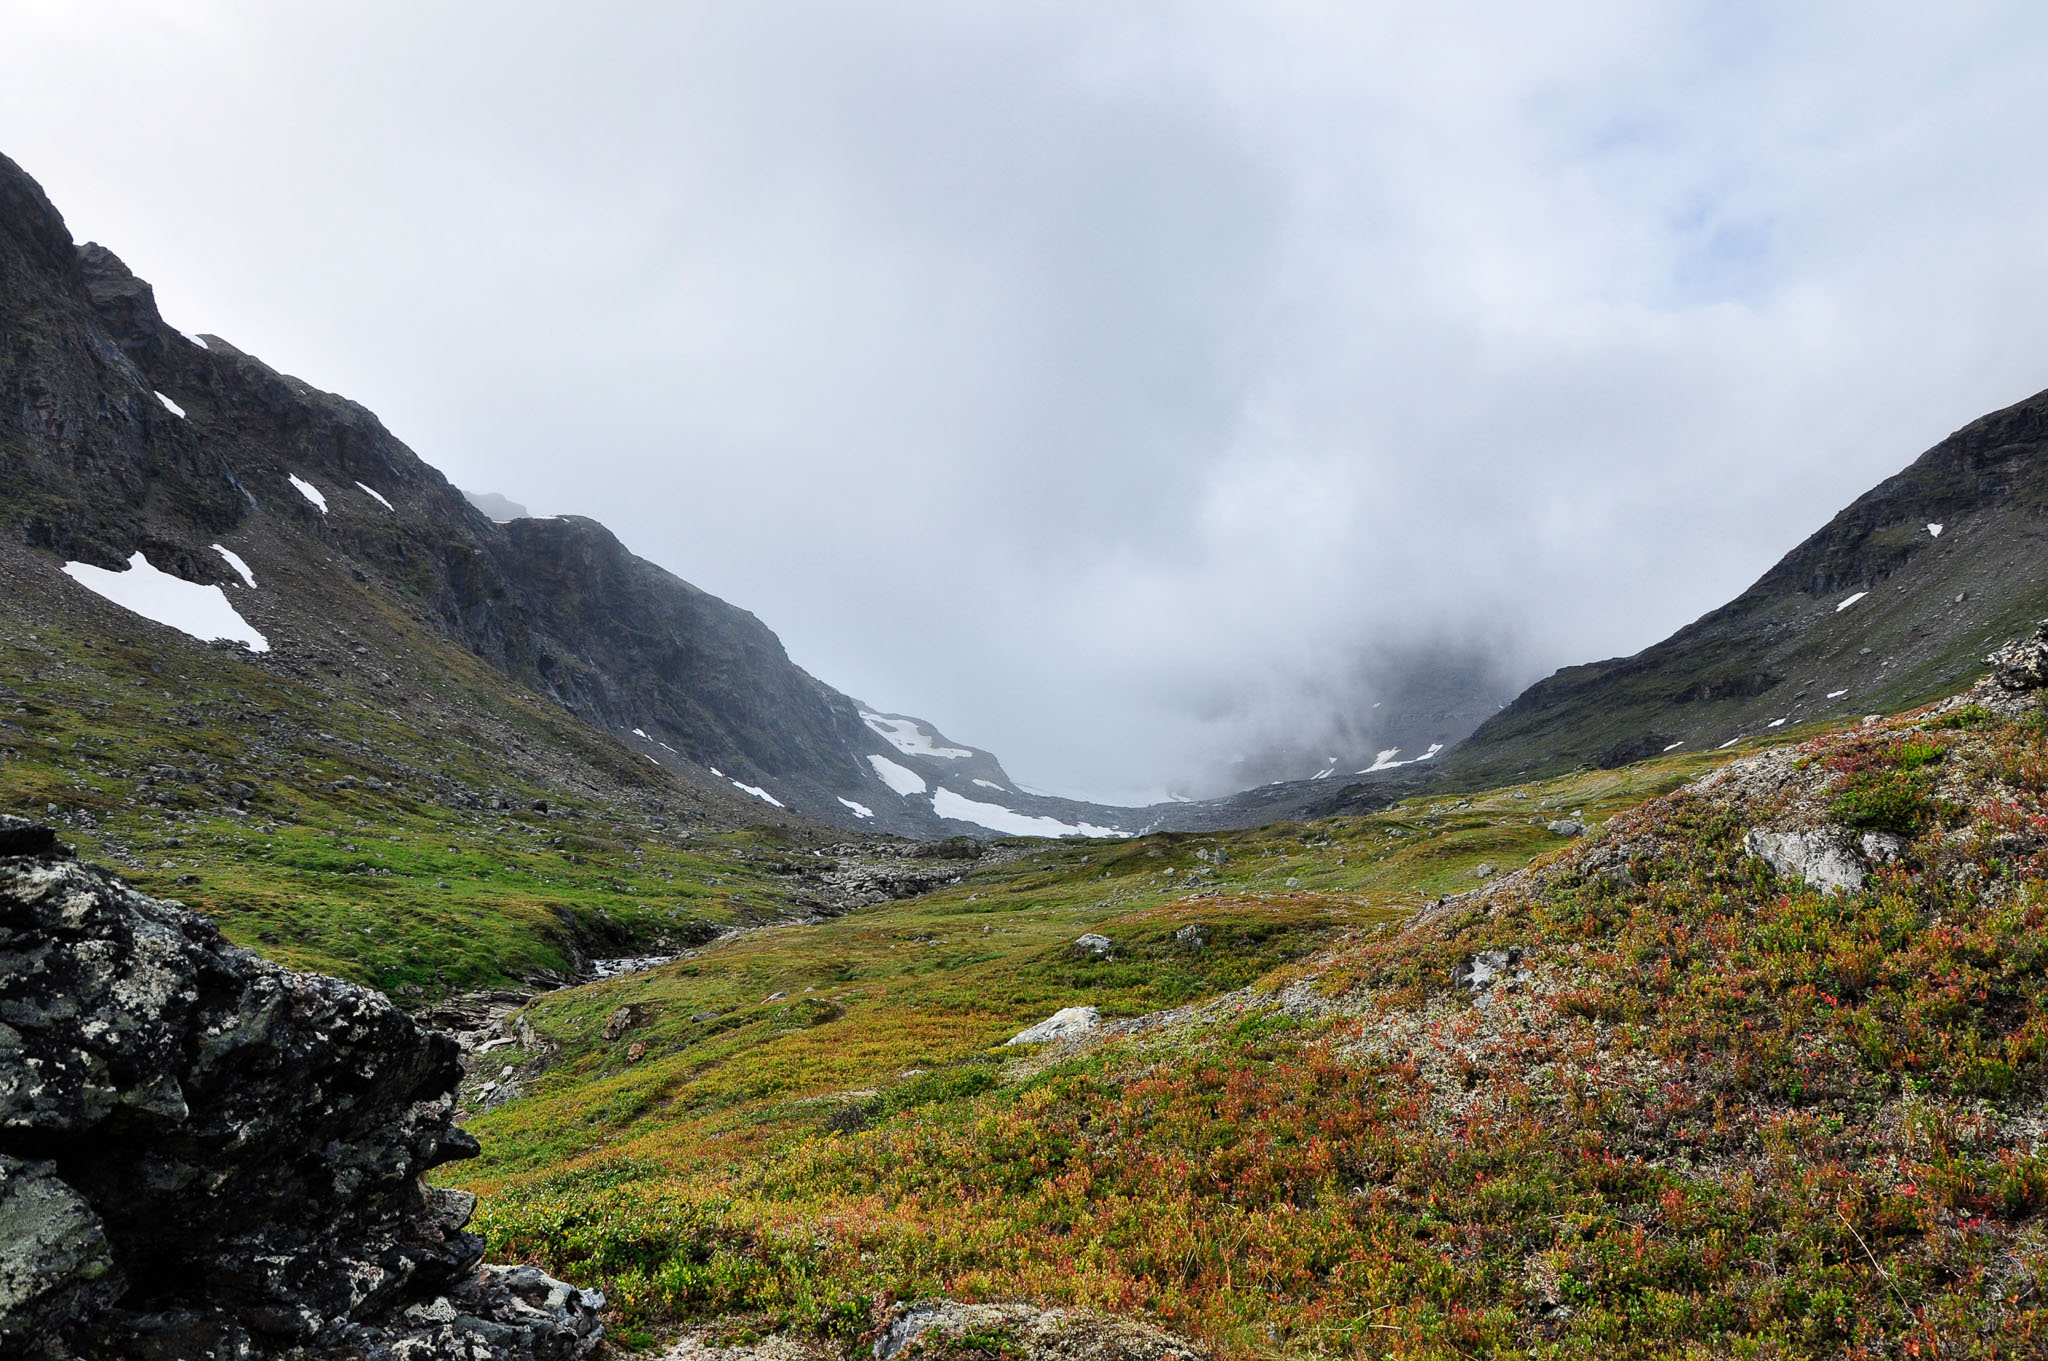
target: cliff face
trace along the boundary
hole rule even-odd
[[[474,1198],[425,1186],[426,1170],[476,1153],[476,1142],[453,1124],[458,1048],[448,1036],[425,1030],[378,994],[332,978],[285,971],[225,942],[207,920],[75,861],[46,828],[0,816],[0,1345],[5,1354],[43,1358],[308,1357],[431,1358],[482,1355],[566,1361],[596,1348],[602,1299],[523,1268],[478,1268],[484,1245],[464,1229]]]

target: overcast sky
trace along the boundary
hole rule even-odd
[[[0,148],[42,181],[80,239],[102,240],[154,284],[166,317],[360,401],[459,484],[606,521],[633,549],[762,617],[804,667],[849,693],[995,751],[1026,784],[1099,797],[1187,787],[1235,756],[1365,701],[1341,682],[1387,651],[1449,638],[1494,647],[1516,679],[1646,646],[1734,594],[1844,504],[1958,425],[2048,385],[2048,15],[2039,4],[1390,4],[1131,0],[597,5],[9,0],[0,6]]]

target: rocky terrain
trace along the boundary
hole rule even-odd
[[[10,1356],[45,1358],[408,1358],[498,1357],[569,1361],[597,1347],[603,1299],[525,1267],[479,1267],[484,1243],[465,1229],[475,1198],[424,1184],[429,1169],[477,1153],[476,1142],[451,1122],[458,1064],[453,1040],[420,1027],[379,995],[332,978],[287,972],[223,942],[209,921],[74,860],[47,827],[0,817],[0,1243],[0,1339]]]

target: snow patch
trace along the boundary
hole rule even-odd
[[[1867,596],[1868,591],[1860,591],[1851,595],[1837,604],[1835,608],[1838,613],[1848,608]]]
[[[156,391],[154,394],[161,404],[172,414],[181,419],[186,419],[186,413],[184,409],[169,397],[160,391]]]
[[[1725,749],[1742,740],[1738,737],[1732,738],[1721,744],[1718,749]]]
[[[1838,699],[1845,697],[1848,693],[1847,688],[1826,693],[1825,697],[1830,700]]]
[[[210,347],[205,339],[199,335],[180,331],[179,333],[190,343],[203,350],[210,350]]]
[[[1663,748],[1663,751],[1667,753],[1675,750],[1679,747],[1684,745],[1684,740],[1682,739]]]
[[[249,588],[254,589],[258,586],[250,568],[242,558],[232,551],[216,543],[211,545],[211,549],[224,558],[235,572],[240,576]]]
[[[1771,721],[1767,725],[1767,727],[1774,728],[1781,726],[1788,720],[1782,717]]]
[[[395,511],[395,507],[381,494],[366,484],[358,480],[354,484],[361,490],[384,506],[387,511]]]
[[[315,486],[293,474],[288,474],[288,479],[306,500],[318,508],[323,514],[327,513],[328,507],[325,497]]]
[[[1372,765],[1355,773],[1366,774],[1430,760],[1445,748],[1443,743],[1433,743],[1425,752],[1418,756],[1407,760],[1397,760],[1400,748],[1391,748],[1380,751]]]
[[[714,767],[707,767],[713,775],[720,778],[724,778],[723,773]]]
[[[1942,523],[1928,523],[1926,527],[1930,537],[1937,538],[1941,535],[1945,527]]]
[[[259,653],[271,650],[266,638],[237,614],[221,587],[189,582],[154,568],[139,551],[130,558],[128,569],[116,573],[84,563],[67,562],[62,570],[81,585],[122,608],[203,641],[224,640],[238,642]]]
[[[869,755],[867,758],[879,778],[894,792],[905,797],[926,792],[926,782],[914,772],[896,763],[878,755]]]
[[[761,787],[744,784],[739,781],[735,780],[731,783],[738,789],[779,808],[785,807],[780,800]]]
[[[1002,786],[995,782],[979,778],[975,778],[972,782],[976,785],[1000,792],[1009,792]]]
[[[844,806],[854,813],[856,817],[864,819],[872,818],[874,814],[870,807],[855,801],[841,797],[837,800]]]
[[[643,729],[635,727],[632,731],[634,735],[646,740],[650,740],[647,733]]]
[[[1086,836],[1095,837],[1123,837],[1129,835],[1119,829],[1094,826],[1086,823],[1068,824],[1049,817],[1033,817],[997,805],[971,800],[941,786],[933,795],[934,810],[940,817],[970,823],[1011,835],[1050,837]]]
[[[926,729],[915,719],[888,716],[862,711],[861,716],[864,722],[899,751],[907,755],[954,759],[971,757],[973,753],[967,749],[938,745],[936,733]]]

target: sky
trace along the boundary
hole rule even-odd
[[[1849,501],[1968,419],[2048,387],[2048,8],[2021,3],[1410,4],[1140,0],[603,5],[11,0],[0,8],[0,148],[41,181],[80,239],[101,240],[154,285],[166,318],[361,402],[457,484],[604,521],[634,550],[767,621],[798,663],[845,692],[995,752],[1026,785],[1111,800],[1214,789],[1235,760],[1342,726],[1402,657],[1465,649],[1517,686],[1562,665],[1640,650],[1729,598]]]

